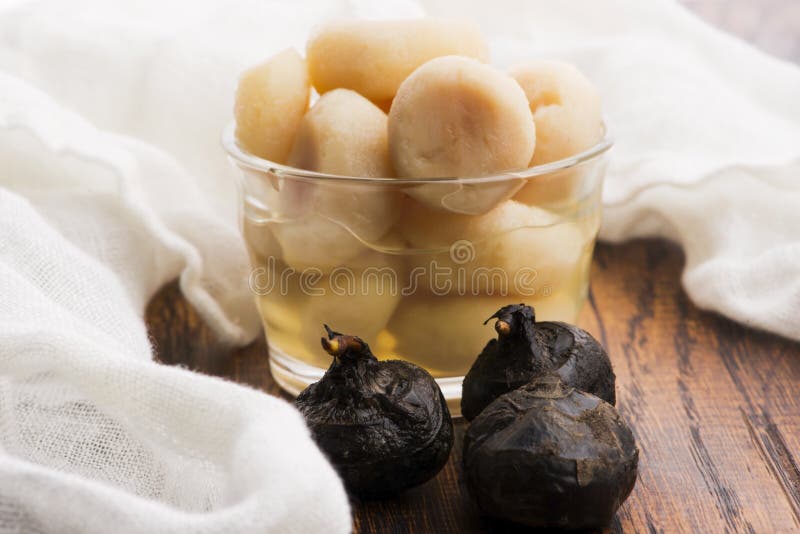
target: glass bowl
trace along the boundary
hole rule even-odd
[[[223,144],[233,165],[240,171],[241,227],[252,265],[249,283],[257,302],[269,344],[271,373],[283,389],[294,395],[321,377],[331,361],[320,345],[324,323],[338,331],[365,338],[378,358],[407,360],[426,368],[436,379],[456,415],[463,376],[495,331],[483,322],[503,305],[523,302],[534,306],[537,320],[576,321],[587,294],[591,259],[600,222],[602,184],[605,172],[605,155],[612,144],[607,134],[597,145],[573,157],[519,171],[471,178],[407,179],[335,176],[297,169],[255,157],[237,144],[232,123],[223,133]]]

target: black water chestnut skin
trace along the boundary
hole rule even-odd
[[[496,319],[495,327],[498,337],[489,341],[470,369],[463,381],[461,405],[462,415],[468,420],[472,420],[497,397],[525,385],[533,379],[555,372],[566,385],[591,393],[614,405],[616,401],[615,390],[615,377],[609,357],[603,348],[589,333],[573,325],[561,322],[536,322],[534,309],[523,304],[504,306],[486,321]]]
[[[602,528],[607,526],[620,506],[632,491],[637,477],[638,453],[632,433],[614,407],[597,397],[567,386],[555,375],[540,378],[495,400],[471,423],[464,437],[463,459],[468,488],[483,513],[503,520],[535,527],[570,529]]]
[[[362,339],[332,331],[326,326],[327,338],[322,338],[322,346],[334,359],[321,381],[308,386],[297,398],[295,404],[304,416],[315,440],[342,478],[349,493],[364,500],[390,496],[427,481],[436,475],[447,461],[454,439],[453,424],[445,399],[433,377],[424,369],[405,361],[379,361]]]

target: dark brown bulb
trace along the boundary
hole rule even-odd
[[[435,476],[447,461],[453,442],[453,424],[445,399],[433,377],[425,370],[408,362],[395,360],[379,361],[362,339],[332,331],[326,326],[328,337],[322,339],[323,348],[335,358],[320,381],[309,386],[296,399],[295,404],[304,416],[316,442],[337,470],[351,494],[367,499],[389,496],[420,484]]]
[[[602,346],[587,332],[573,325],[560,322],[536,322],[533,308],[524,304],[504,306],[486,321],[496,319],[495,327],[498,337],[489,341],[463,380],[461,407],[463,416],[468,420],[473,419],[490,403],[499,396],[524,385],[534,379],[554,372],[568,385],[598,396],[611,404],[615,404],[615,377],[609,358]]]
[[[540,378],[495,400],[474,419],[465,435],[463,458],[468,488],[482,511],[490,516],[535,527],[554,527],[567,529],[602,528],[609,524],[617,510],[633,489],[637,476],[638,453],[632,433],[614,407],[597,397],[564,385],[556,375]]]

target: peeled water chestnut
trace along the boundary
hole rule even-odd
[[[527,385],[501,396],[484,409],[471,423],[464,437],[463,459],[468,488],[483,512],[500,519],[535,527],[552,527],[570,529],[606,527],[617,510],[633,489],[637,475],[638,453],[632,433],[613,406],[595,396],[566,385],[554,374],[535,379]]]
[[[616,401],[615,390],[615,377],[609,357],[601,345],[587,332],[573,325],[560,322],[536,322],[534,309],[523,304],[504,306],[487,320],[496,319],[495,327],[498,337],[489,341],[466,375],[463,382],[461,405],[462,415],[468,420],[472,420],[497,397],[529,383],[532,379],[554,373],[568,386],[593,394],[613,405]]]
[[[437,474],[447,461],[454,439],[453,424],[444,396],[432,376],[419,366],[400,360],[379,361],[361,338],[332,331],[325,325],[328,337],[321,340],[323,347],[334,359],[321,380],[309,386],[296,399],[296,406],[304,416],[317,444],[334,466],[351,494],[366,499],[390,496],[427,481]]]

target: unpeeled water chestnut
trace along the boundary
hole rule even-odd
[[[554,373],[568,386],[593,394],[613,405],[616,401],[615,388],[615,377],[609,357],[601,345],[587,332],[573,325],[560,322],[536,322],[534,309],[523,304],[503,306],[487,320],[497,319],[495,326],[499,338],[489,341],[468,372],[463,381],[461,405],[462,415],[468,420],[472,420],[497,397],[525,385],[535,378]]]
[[[465,433],[463,458],[468,488],[483,512],[497,518],[534,527],[553,527],[569,529],[606,527],[633,488],[637,477],[638,453],[632,433],[613,406],[595,396],[567,386],[555,375],[548,375],[499,397],[477,416]]]
[[[378,498],[393,495],[424,482],[436,475],[446,462],[453,444],[453,424],[444,396],[432,376],[422,368],[408,362],[396,360],[379,361],[361,338],[332,331],[326,326],[328,337],[321,340],[324,348],[334,359],[322,379],[306,388],[296,399],[296,406],[304,416],[317,444],[335,467],[350,493],[364,499]]]

